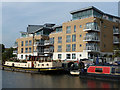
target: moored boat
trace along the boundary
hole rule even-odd
[[[44,60],[40,60],[39,58],[41,57],[32,56],[29,58],[30,59],[23,62],[8,61],[5,61],[5,62],[2,66],[3,69],[8,70],[17,71],[32,72],[39,72],[37,73],[42,72],[61,72],[62,71],[63,73],[64,70],[62,66],[62,62],[61,61],[47,60],[44,58]]]
[[[110,65],[92,65],[88,67],[87,72],[81,72],[80,74],[80,78],[87,78],[94,79],[107,80],[116,81],[120,81],[120,66]]]

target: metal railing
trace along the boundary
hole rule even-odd
[[[100,31],[100,27],[98,26],[92,25],[94,26],[86,26],[85,24],[83,31],[98,31],[99,32]]]
[[[83,41],[100,41],[99,37],[94,35],[87,35],[85,36]]]
[[[99,46],[95,47],[97,46],[87,46],[83,49],[85,50],[92,51],[100,51],[100,50]]]

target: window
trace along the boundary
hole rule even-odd
[[[58,50],[56,51],[61,52],[62,50],[62,46],[60,45],[58,45]]]
[[[50,39],[50,43],[54,44],[54,37],[53,37],[51,38]]]
[[[79,36],[82,37],[82,35]]]
[[[82,47],[81,43],[80,46],[81,47]]]
[[[66,42],[71,42],[71,37],[72,36],[68,35],[66,37]]]
[[[62,55],[60,54],[58,54],[58,59],[61,59],[62,57]]]
[[[29,53],[31,53],[31,46],[29,49]]]
[[[21,53],[23,53],[23,48],[21,48]]]
[[[104,25],[104,28],[106,28],[106,25]]]
[[[25,48],[25,53],[28,53],[28,48]]]
[[[95,72],[103,72],[102,68],[97,68],[96,67]]]
[[[105,43],[104,45],[104,49],[106,47]]]
[[[21,55],[21,59],[23,59],[23,55]]]
[[[82,28],[82,25],[80,25],[80,28]]]
[[[62,37],[58,37],[58,43],[62,43]]]
[[[74,32],[76,32],[76,25],[74,25]]]
[[[80,53],[80,58],[82,56]]]
[[[32,45],[32,41],[30,39],[29,41],[29,45],[31,46]]]
[[[22,42],[21,40],[21,46],[25,45],[24,44],[23,40]]]
[[[66,59],[71,59],[71,55],[70,54],[66,54]]]
[[[86,23],[85,29],[86,28],[87,29],[91,29],[98,30],[98,24],[95,22],[89,22],[91,23]]]
[[[72,35],[72,42],[76,42],[76,35]]]
[[[76,51],[76,44],[72,44],[72,51]]]
[[[25,46],[28,46],[28,41],[25,41]]]
[[[68,44],[66,46],[66,51],[71,51],[71,46],[72,45]]]
[[[71,26],[67,26],[66,31],[66,33],[71,33]]]
[[[56,32],[62,32],[62,27],[58,27],[60,28],[56,28]]]
[[[76,59],[76,54],[72,54],[72,59]]]

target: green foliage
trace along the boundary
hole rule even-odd
[[[10,60],[11,58],[16,56],[17,55],[13,55],[13,51],[14,49],[12,47],[10,48],[5,49],[5,50],[2,54],[2,61]]]

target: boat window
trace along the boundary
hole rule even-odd
[[[40,64],[37,65],[40,66]]]
[[[112,68],[112,69],[111,73],[115,73],[115,68]]]
[[[41,65],[44,66],[44,64]]]
[[[49,64],[46,65],[49,66]]]
[[[97,68],[96,67],[95,72],[103,72],[102,68]]]

